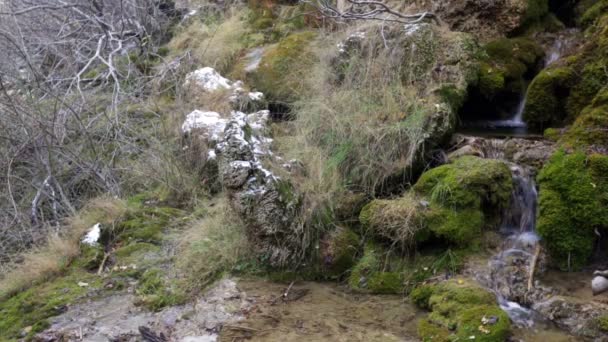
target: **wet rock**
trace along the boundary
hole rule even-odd
[[[604,334],[599,328],[597,323],[598,319],[608,314],[608,305],[595,302],[583,302],[574,298],[563,296],[556,296],[544,301],[535,303],[532,308],[555,323],[561,328],[567,330],[569,333],[591,339],[605,338]]]
[[[497,139],[469,136],[457,134],[452,137],[448,154],[448,159],[453,160],[463,155],[472,155],[484,158],[507,160],[516,164],[527,166],[535,170],[539,170],[550,157],[556,149],[555,144],[549,141],[538,139],[527,139],[517,138]]]
[[[591,287],[592,287],[593,295],[598,295],[607,291],[608,291],[608,279],[604,276],[600,275],[596,275],[592,280]]]

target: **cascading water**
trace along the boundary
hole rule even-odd
[[[530,172],[523,167],[513,164],[511,166],[514,188],[512,195],[510,208],[504,214],[500,232],[505,238],[499,252],[489,261],[489,276],[486,281],[489,288],[496,294],[499,305],[507,312],[515,324],[522,326],[531,326],[538,318],[533,311],[524,307],[520,303],[526,303],[526,296],[530,286],[529,281],[537,256],[536,250],[540,239],[535,232],[535,226],[537,199],[536,187]]]

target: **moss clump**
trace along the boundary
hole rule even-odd
[[[0,302],[0,340],[7,341],[21,339],[21,333],[27,326],[32,328],[26,335],[26,340],[30,340],[34,335],[49,327],[48,318],[58,315],[66,310],[66,305],[75,303],[92,288],[101,288],[100,279],[88,273],[74,271],[64,276],[32,287],[12,297]],[[88,287],[79,286],[78,282],[88,282]]]
[[[551,125],[558,125],[567,117],[567,113],[565,109],[566,100],[574,81],[575,74],[573,69],[568,67],[553,68],[545,69],[534,78],[529,87],[527,93],[526,107],[524,111],[523,118],[530,127],[542,129]]]
[[[380,237],[398,242],[403,246],[411,245],[412,243],[419,242],[426,240],[429,236],[427,228],[427,209],[422,205],[420,200],[410,194],[404,196],[395,200],[375,200],[363,207],[359,216],[359,220],[364,227]]]
[[[434,285],[427,285],[414,290],[410,295],[415,304],[420,307],[431,311],[427,318],[420,320],[418,327],[418,334],[425,341],[440,341],[463,340],[475,335],[475,340],[492,342],[505,341],[509,334],[510,328],[510,319],[495,303],[495,299],[493,294],[468,281],[458,280],[451,280],[446,282]],[[494,324],[484,324],[482,320],[484,317],[488,319],[492,317],[497,319]]]
[[[136,304],[141,305],[152,311],[158,311],[164,307],[183,303],[187,297],[182,293],[172,284],[162,276],[163,272],[158,269],[150,269],[143,273],[136,290],[138,297]]]
[[[416,193],[427,196],[434,202],[448,208],[461,209],[476,209],[487,208],[493,211],[499,210],[509,205],[512,189],[511,172],[505,163],[497,160],[480,158],[471,156],[464,156],[451,163],[429,170],[421,176],[413,188]]]
[[[356,257],[359,250],[360,240],[359,236],[349,229],[341,228],[337,228],[334,232],[330,233],[328,237],[321,242],[322,246],[322,254],[321,256],[323,269],[325,274],[331,277],[339,277],[346,273],[349,269],[355,265]]]
[[[608,332],[608,315],[607,315],[600,317],[597,319],[598,327],[601,331],[606,332]]]
[[[117,240],[127,242],[146,242],[155,244],[159,244],[162,239],[162,231],[169,226],[173,219],[184,213],[180,210],[175,208],[163,207],[131,206],[125,218],[112,233],[117,235]]]
[[[593,24],[599,18],[603,15],[608,12],[608,0],[599,0],[585,10],[578,20],[579,24],[584,27],[587,27]]]
[[[121,265],[126,265],[135,264],[139,267],[152,263],[160,255],[161,249],[159,246],[145,242],[136,242],[125,246],[121,247],[116,250],[114,254],[116,258],[116,262]]]
[[[278,101],[288,103],[295,101],[302,92],[304,88],[303,80],[305,79],[304,75],[309,72],[316,57],[309,51],[309,45],[316,36],[315,32],[305,32],[295,33],[283,39],[277,44],[266,51],[263,56],[259,66],[249,77],[252,84],[258,89],[266,94],[270,101]]]
[[[405,246],[425,241],[432,235],[459,246],[469,246],[480,237],[483,227],[497,225],[502,209],[509,205],[512,191],[511,173],[508,167],[501,161],[467,156],[457,159],[451,164],[444,165],[425,172],[414,186],[412,191],[395,200],[374,200],[364,207],[359,218],[363,226],[378,236],[398,242]]]
[[[427,310],[430,310],[431,308],[429,301],[434,292],[434,287],[431,285],[424,285],[417,287],[411,291],[410,295],[409,295],[414,304],[420,308]]]
[[[560,141],[564,146],[572,148],[590,147],[595,146],[602,148],[608,147],[608,116],[608,88],[605,87],[602,91],[600,91],[591,104],[584,109]]]
[[[474,247],[481,236],[484,223],[484,217],[483,212],[479,209],[473,209],[455,210],[443,207],[432,208],[428,216],[428,229],[436,236],[450,242],[462,247]]]
[[[489,100],[491,100],[500,95],[502,96],[517,95],[523,90],[523,78],[530,72],[537,68],[539,62],[544,55],[543,49],[531,39],[525,38],[504,38],[488,43],[485,47],[486,57],[482,59],[479,69],[479,90],[482,95]]]
[[[585,265],[592,253],[594,242],[596,238],[595,230],[605,230],[608,226],[608,213],[605,209],[608,204],[608,181],[605,176],[608,169],[608,156],[596,155],[588,156],[582,152],[567,154],[563,151],[559,151],[550,160],[541,171],[538,177],[540,188],[539,204],[540,208],[537,226],[538,231],[545,243],[554,263],[563,270],[571,270],[578,269]]]
[[[372,293],[385,294],[395,294],[403,292],[404,287],[403,274],[399,272],[395,272],[391,271],[389,265],[384,265],[383,251],[380,247],[374,244],[369,244],[365,247],[363,256],[358,262],[352,270],[348,282],[350,287],[355,290]]]

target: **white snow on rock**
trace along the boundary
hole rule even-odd
[[[184,87],[196,86],[205,92],[212,92],[218,90],[227,90],[231,91],[231,95],[229,97],[229,101],[234,104],[237,104],[243,100],[247,100],[255,102],[263,100],[264,94],[260,92],[247,92],[244,88],[243,82],[239,80],[233,82],[222,76],[214,69],[210,67],[205,67],[187,74]]]
[[[187,74],[185,84],[187,86],[193,82],[204,90],[209,91],[214,91],[220,89],[232,89],[232,85],[230,81],[222,76],[214,69],[210,67],[205,67]]]
[[[197,129],[202,131],[204,136],[209,139],[215,141],[220,140],[220,139],[228,121],[222,118],[219,113],[215,112],[196,110],[188,114],[182,126],[182,133],[189,133],[193,130]]]
[[[101,232],[101,228],[100,223],[98,223],[94,225],[84,237],[82,240],[82,243],[92,246],[96,245],[100,237]]]
[[[259,101],[263,100],[264,96],[265,95],[261,92],[249,92],[248,95],[249,99],[253,101]]]

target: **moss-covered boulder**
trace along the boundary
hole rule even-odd
[[[322,268],[324,275],[331,278],[340,277],[345,274],[349,269],[355,265],[356,257],[359,253],[360,245],[360,237],[350,229],[340,227],[328,234],[325,238],[321,240],[321,256]]]
[[[462,247],[471,246],[474,241],[480,238],[484,227],[494,227],[499,222],[501,211],[509,205],[512,191],[511,173],[506,164],[501,161],[468,156],[457,159],[451,163],[430,170],[424,173],[410,191],[400,198],[391,200],[374,200],[364,207],[359,216],[361,224],[379,237],[407,246],[427,240],[431,235]]]
[[[348,281],[349,286],[353,289],[358,291],[371,293],[384,294],[395,294],[402,293],[405,287],[403,274],[400,270],[391,268],[390,262],[387,262],[386,252],[377,244],[370,243],[365,247],[363,256],[351,271]]]
[[[359,218],[362,225],[376,235],[386,239],[400,243],[403,247],[426,240],[429,236],[427,223],[428,205],[426,207],[423,200],[417,198],[411,194],[407,194],[399,199],[389,200],[375,200],[366,205],[361,211]]]
[[[310,45],[317,33],[310,31],[305,31],[292,34],[281,40],[275,45],[265,50],[261,60],[259,66],[247,76],[249,83],[254,87],[265,94],[269,100],[275,102],[290,103],[296,100],[305,90],[305,75],[310,72],[312,66],[317,60],[316,55],[311,52]]]
[[[589,7],[581,17],[586,26],[584,43],[580,45],[576,53],[561,60],[535,77],[528,90],[526,107],[524,113],[524,119],[530,127],[543,129],[553,126],[563,126],[571,123],[576,120],[585,108],[592,104],[593,100],[602,90],[608,82],[608,74],[605,70],[608,60],[608,13],[600,11],[605,1],[599,1],[596,6]]]
[[[569,154],[563,151],[558,151],[539,173],[538,180],[540,188],[539,203],[540,207],[537,228],[551,257],[554,264],[564,270],[574,270],[579,269],[586,264],[592,253],[594,244],[597,238],[595,231],[605,231],[608,227],[608,175],[608,156],[596,154],[587,155],[583,152],[577,152]]]
[[[419,337],[425,341],[448,341],[473,339],[477,341],[499,342],[506,341],[510,333],[510,321],[507,315],[496,303],[495,295],[469,281],[456,279],[433,285],[425,285],[414,290],[410,295],[413,301],[417,306],[431,311],[427,317],[419,321],[418,330]]]
[[[559,142],[563,145],[569,148],[580,148],[584,147],[593,150],[605,150],[608,146],[608,87],[604,87],[597,95],[590,105],[583,109],[583,110]]]
[[[484,48],[487,55],[480,64],[479,87],[481,94],[490,100],[502,93],[510,93],[519,96],[524,86],[523,78],[528,74],[535,71],[538,67],[544,55],[542,47],[529,38],[502,38],[486,44]]]
[[[575,72],[571,67],[563,66],[553,68],[545,69],[534,78],[527,91],[527,98],[523,118],[530,128],[542,129],[556,125],[560,125],[567,116],[566,107],[566,103],[567,97],[574,82]]]

